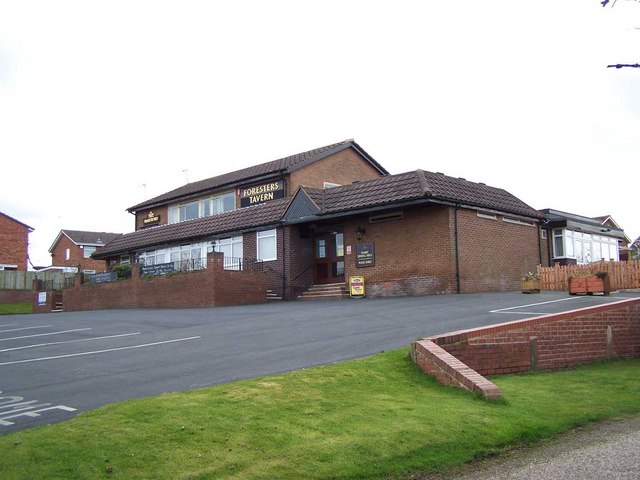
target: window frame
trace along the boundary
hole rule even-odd
[[[256,232],[256,259],[263,261],[274,261],[278,259],[277,230],[275,227],[274,229],[264,230]],[[264,241],[269,239],[273,239],[273,248],[272,252],[264,252],[267,253],[273,253],[273,255],[266,257],[261,255],[261,245]]]

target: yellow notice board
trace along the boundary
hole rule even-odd
[[[365,297],[365,282],[363,276],[352,276],[349,278],[350,296],[353,297]]]

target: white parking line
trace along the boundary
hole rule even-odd
[[[32,329],[45,328],[53,326],[51,325],[40,325],[42,326],[23,327],[15,329],[5,330],[0,330],[0,333],[5,333],[9,332],[27,330]]]
[[[145,344],[101,350],[71,354],[22,360],[17,361],[5,362],[0,363],[0,366],[2,366],[35,362],[82,356],[119,351],[141,348],[171,343],[193,340],[201,338],[201,336],[195,336],[193,337],[189,337]]]
[[[30,335],[14,337],[0,339],[0,342],[5,341],[36,337],[56,335],[65,333],[81,331],[91,330],[91,328],[82,328],[78,329],[74,329],[54,332]]]
[[[34,348],[46,346],[65,344],[71,343],[91,341],[110,338],[116,338],[130,336],[134,335],[138,335],[142,332],[131,333],[105,336],[65,341],[44,343],[3,349],[0,349],[0,353],[5,352],[24,349]]]
[[[518,309],[528,307],[540,305],[560,302],[564,301],[580,299],[585,297],[572,297],[568,298],[536,303],[517,306],[499,309],[489,311],[489,313],[502,313],[506,312],[510,310]],[[525,313],[523,312],[511,312],[514,313]],[[526,314],[531,314],[530,312]],[[537,314],[539,313],[534,313]]]

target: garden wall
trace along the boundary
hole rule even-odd
[[[105,283],[81,284],[79,273],[76,277],[74,287],[64,290],[64,311],[71,311],[134,308],[178,308],[201,307],[262,303],[267,301],[266,290],[267,286],[265,273],[258,271],[236,271],[223,269],[223,254],[211,254],[207,260],[207,269],[164,276],[145,278],[140,276],[140,265],[133,265],[131,279]]]
[[[501,394],[495,385],[482,376],[487,375],[524,372],[530,370],[553,370],[610,358],[628,358],[640,356],[640,299],[630,299],[604,305],[451,333],[422,339],[412,344],[411,358],[424,372],[433,376],[441,383],[479,392],[489,399],[501,398]]]

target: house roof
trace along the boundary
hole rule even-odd
[[[625,241],[626,236],[622,228],[610,227],[603,224],[611,217],[598,217],[594,218],[547,208],[539,211],[548,219],[547,226],[550,228],[561,228],[565,227],[575,230],[580,230],[586,233],[590,233],[618,238]]]
[[[174,244],[196,240],[200,241],[204,238],[239,232],[243,230],[276,224],[280,219],[289,202],[290,198],[286,198],[239,209],[215,215],[177,223],[157,226],[132,232],[118,237],[94,254],[93,258],[106,258],[113,255],[161,245]]]
[[[34,231],[34,228],[33,228],[18,220],[2,212],[0,212],[0,216],[1,215],[14,222],[26,228],[30,231]]]
[[[439,201],[487,209],[534,218],[543,218],[540,213],[505,190],[438,173],[418,170],[401,174],[387,176],[329,189],[320,189],[308,187],[300,188],[316,207],[315,215],[327,215],[367,208],[378,207],[412,201],[434,202]]]
[[[237,185],[280,173],[286,174],[348,148],[352,148],[359,152],[371,165],[383,175],[387,175],[388,171],[363,150],[352,138],[340,142],[264,163],[195,182],[190,183],[141,203],[128,208],[128,212],[134,212],[141,209],[154,207],[171,201],[180,198],[192,196],[216,189],[226,187],[230,188]]]
[[[72,230],[63,229],[59,233],[48,251],[52,253],[58,243],[64,235],[76,245],[91,246],[101,247],[123,234],[118,233],[96,232]]]
[[[282,223],[297,223],[319,216],[329,217],[358,213],[360,209],[388,208],[409,203],[427,203],[440,202],[497,211],[537,219],[544,218],[539,212],[504,190],[458,178],[448,177],[442,174],[418,170],[396,175],[390,175],[328,189],[300,187],[295,196],[197,219],[143,229],[118,237],[94,254],[93,258],[104,258],[123,253],[154,247],[204,239]]]

